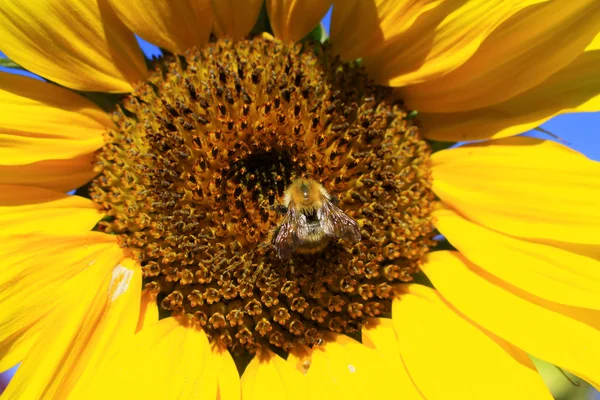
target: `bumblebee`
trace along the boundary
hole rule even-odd
[[[313,254],[324,250],[332,239],[342,238],[354,243],[362,240],[357,222],[344,213],[336,204],[337,200],[328,193],[323,186],[314,180],[306,179],[296,179],[285,191],[283,203],[278,209],[284,216],[282,222],[274,232],[272,243],[280,259],[288,259],[293,253],[308,254]]]

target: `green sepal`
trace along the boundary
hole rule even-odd
[[[328,39],[328,35],[322,23],[320,23],[300,41],[302,42],[308,42],[312,41],[316,42],[323,43]]]
[[[436,245],[430,249],[431,252],[436,251],[456,251],[456,249],[449,241],[444,238],[443,240],[438,241]]]
[[[417,273],[412,275],[413,279],[412,283],[418,284],[429,287],[435,289],[434,285],[432,283],[426,275],[421,271]]]
[[[456,144],[455,142],[451,142],[432,140],[428,140],[429,145],[433,153],[446,149]]]
[[[563,370],[559,367],[537,358],[531,355],[529,355],[535,367],[541,376],[553,397],[558,400],[588,400],[593,398],[594,389],[589,384],[571,373]]]
[[[116,106],[127,94],[118,94],[102,92],[75,91],[75,92],[91,101],[97,105],[102,109],[107,112],[114,111]]]
[[[0,67],[12,68],[17,69],[24,69],[24,68],[10,59],[6,58],[0,58]]]
[[[412,110],[403,118],[407,120],[412,120],[416,118],[418,114],[418,111],[416,110]]]
[[[251,31],[251,36],[255,36],[259,35],[264,32],[271,34],[273,33],[271,25],[268,16],[268,14],[265,1],[263,3],[259,15],[255,24]]]

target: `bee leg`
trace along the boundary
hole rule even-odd
[[[340,201],[338,197],[336,196],[331,196],[331,198],[329,200],[332,204],[337,205],[339,205]]]
[[[278,204],[271,206],[271,209],[275,211],[279,214],[281,215],[285,215],[288,211],[288,208],[282,204]]]

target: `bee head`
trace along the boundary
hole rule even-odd
[[[313,180],[301,178],[293,181],[286,191],[284,198],[284,205],[289,206],[289,202],[293,202],[296,206],[309,209],[315,208],[316,209],[322,206],[323,197],[328,200],[329,196],[320,183]]]

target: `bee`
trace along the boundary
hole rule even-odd
[[[280,259],[288,259],[294,252],[304,254],[313,254],[324,250],[332,239],[344,238],[353,243],[360,241],[361,237],[357,222],[352,219],[336,206],[337,200],[328,193],[323,186],[314,180],[306,179],[297,179],[285,190],[283,204],[279,206],[279,210],[284,216],[282,222],[274,232],[272,243]]]

